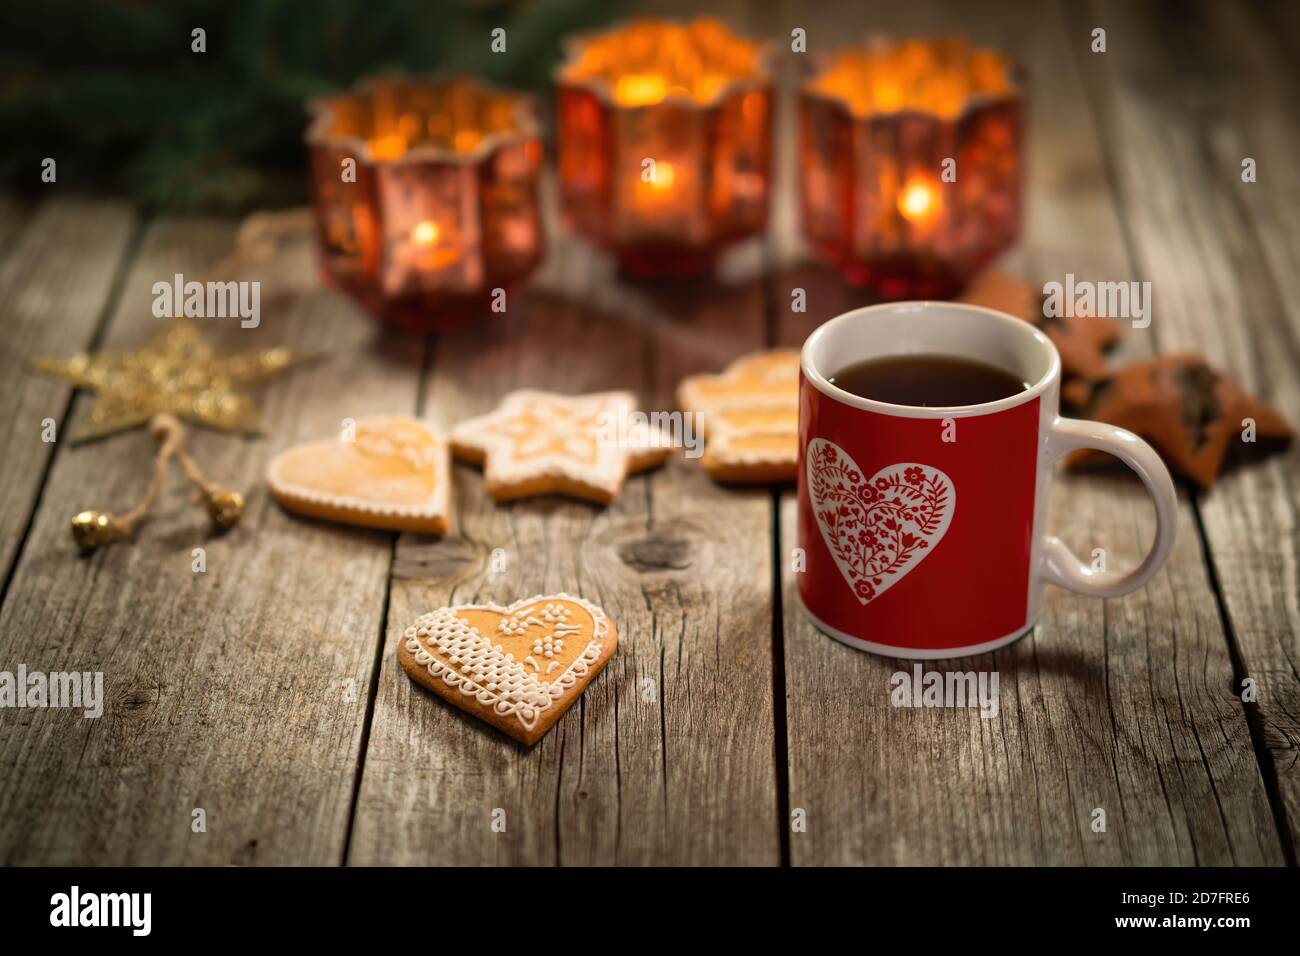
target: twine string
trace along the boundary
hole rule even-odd
[[[118,516],[108,516],[109,527],[115,537],[126,539],[132,537],[135,527],[152,507],[156,500],[166,475],[168,462],[175,456],[185,475],[196,487],[195,499],[209,498],[219,489],[206,480],[194,460],[184,447],[184,429],[176,416],[166,413],[161,413],[154,416],[150,423],[150,432],[160,443],[154,462],[153,474],[144,498],[136,507]]]

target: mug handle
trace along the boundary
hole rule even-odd
[[[1038,574],[1042,580],[1081,594],[1099,597],[1116,597],[1132,592],[1146,583],[1166,561],[1174,543],[1177,519],[1177,497],[1169,471],[1152,447],[1136,435],[1124,429],[1104,423],[1058,417],[1051,424],[1046,443],[1046,452],[1052,462],[1068,451],[1082,448],[1100,450],[1119,458],[1141,478],[1154,503],[1157,519],[1155,539],[1149,552],[1137,567],[1125,573],[1095,570],[1078,560],[1060,538],[1049,534],[1043,538]]]

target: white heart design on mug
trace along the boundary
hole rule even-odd
[[[886,466],[865,480],[854,459],[835,443],[816,437],[808,443],[806,459],[807,483],[813,511],[825,542],[839,570],[861,604],[866,605],[911,572],[942,540],[955,513],[955,487],[943,470],[908,461]]]

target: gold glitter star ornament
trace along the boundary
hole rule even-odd
[[[164,331],[136,352],[85,353],[69,358],[39,358],[32,363],[35,369],[95,393],[94,402],[72,437],[78,442],[146,424],[155,414],[169,413],[197,424],[224,431],[254,434],[261,431],[260,419],[251,398],[238,389],[263,380],[302,360],[286,347],[217,355],[210,342],[192,322],[172,318]]]

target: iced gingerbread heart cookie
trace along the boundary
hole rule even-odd
[[[451,433],[452,453],[459,459],[483,466],[488,493],[498,502],[554,492],[607,505],[617,497],[627,475],[658,465],[671,454],[671,437],[650,425],[647,415],[635,411],[635,398],[630,392],[616,391],[569,396],[534,390],[520,390],[508,394],[494,412],[458,424]]]
[[[617,648],[616,628],[600,608],[580,598],[562,594],[528,598],[506,607],[494,605],[468,605],[442,608],[420,617],[400,635],[397,658],[412,679],[461,709],[489,723],[528,746],[540,739],[593,680]]]
[[[722,482],[741,483],[789,482],[795,480],[797,452],[799,354],[797,350],[770,350],[751,354],[734,361],[722,374],[690,376],[682,381],[677,392],[682,409],[700,414],[706,442],[701,463],[711,476]]]
[[[376,417],[357,421],[354,433],[295,446],[281,453],[268,466],[268,485],[272,496],[286,510],[307,516],[367,527],[435,534],[446,533],[449,519],[449,451],[445,440],[426,423],[402,417]]]

